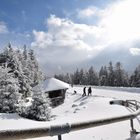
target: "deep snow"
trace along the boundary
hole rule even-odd
[[[66,96],[65,103],[53,109],[52,110],[52,115],[53,117],[51,121],[47,122],[40,122],[22,118],[20,117],[16,114],[0,114],[0,130],[12,129],[25,128],[32,128],[37,127],[48,126],[54,124],[69,123],[73,122],[90,120],[94,120],[102,118],[107,118],[109,117],[122,115],[130,113],[130,110],[122,106],[118,105],[111,105],[108,103],[112,100],[117,99],[121,99],[125,100],[128,99],[132,99],[140,101],[140,94],[138,93],[130,93],[130,91],[123,91],[111,89],[104,89],[93,87],[92,88],[92,92],[93,90],[92,96],[88,96],[82,97],[83,87],[81,87],[75,86],[77,87],[70,88],[67,92]],[[74,132],[68,134],[62,135],[63,139],[64,140],[77,140],[75,139],[82,140],[126,140],[130,138],[130,121],[123,121],[125,122],[121,122],[108,125],[87,129]],[[48,137],[36,138],[32,140],[57,140],[56,136],[52,137]],[[135,125],[133,126],[138,130],[136,131],[140,131],[140,122],[138,117],[135,121]],[[78,91],[76,92],[78,93],[74,94],[74,90]]]

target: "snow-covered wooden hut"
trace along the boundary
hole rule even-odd
[[[63,103],[64,102],[66,90],[69,88],[69,84],[66,83],[55,78],[48,78],[44,81],[43,86],[44,88],[46,93],[48,93],[48,95],[51,100],[52,106],[56,106]]]

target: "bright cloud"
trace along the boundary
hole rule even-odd
[[[32,41],[32,46],[38,48],[41,53],[45,53],[45,58],[53,63],[61,63],[59,64],[68,63],[80,62],[82,61],[89,58],[89,56],[95,57],[103,48],[102,45],[98,45],[101,43],[97,43],[98,38],[100,33],[97,27],[84,24],[79,24],[75,23],[70,20],[66,19],[62,19],[52,15],[46,22],[48,28],[48,32],[34,30],[33,32],[35,39],[34,43]]]
[[[5,23],[1,21],[0,22],[0,34],[8,33],[8,29]]]
[[[81,18],[89,18],[97,14],[98,13],[98,9],[96,7],[92,6],[93,7],[89,7],[81,10],[78,9],[77,11],[78,13],[78,17]]]
[[[140,55],[140,48],[130,48],[129,50],[132,55],[137,56],[135,55]]]
[[[87,9],[79,10],[79,16],[84,17],[90,17],[96,14],[99,16],[99,22],[95,25],[91,25],[75,23],[69,19],[56,17],[55,15],[51,15],[50,18],[46,19],[46,24],[48,31],[39,31],[33,30],[34,40],[31,45],[37,49],[41,60],[45,62],[48,61],[54,64],[68,64],[77,63],[83,61],[87,59],[95,58],[101,52],[106,49],[113,49],[114,46],[121,46],[121,47],[116,48],[121,50],[123,45],[123,47],[129,48],[132,55],[138,55],[140,52],[139,48],[134,48],[133,45],[134,42],[140,39],[140,17],[139,19],[140,7],[139,9],[140,1],[138,0],[124,0],[120,1],[117,1],[109,5],[103,9],[98,9],[95,7],[88,7]]]
[[[120,0],[113,3],[112,3],[105,8],[104,9],[100,9],[95,7],[89,7],[78,11],[78,16],[82,18],[92,17],[94,21],[94,17],[93,16],[95,15],[99,17],[99,21],[97,25],[97,27],[101,30],[102,34],[101,38],[103,38],[108,43],[117,43],[130,42],[136,40],[140,38],[140,27],[139,29],[140,21],[139,15],[140,11],[140,7],[139,9],[140,1],[138,0],[124,0],[120,1]]]

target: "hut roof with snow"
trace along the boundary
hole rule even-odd
[[[55,78],[48,78],[43,82],[43,86],[46,92],[58,90],[64,89],[68,89],[69,88],[69,84],[66,83]]]

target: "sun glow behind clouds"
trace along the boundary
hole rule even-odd
[[[103,9],[101,9],[91,6],[84,9],[78,10],[78,17],[85,18],[85,20],[88,18],[93,19],[93,24],[95,19],[94,18],[95,16],[99,18],[99,20],[96,26],[100,31],[101,35],[100,37],[108,43],[115,43],[130,42],[140,38],[140,20],[139,16],[140,10],[140,0],[119,0],[112,3],[105,8]]]
[[[107,7],[106,9],[102,11],[101,18],[101,22],[100,20],[99,26],[105,29],[106,37],[107,40],[112,43],[113,42],[118,42],[116,43],[123,42],[129,42],[140,38],[140,20],[139,16],[140,10],[140,0],[124,0],[116,3]]]

